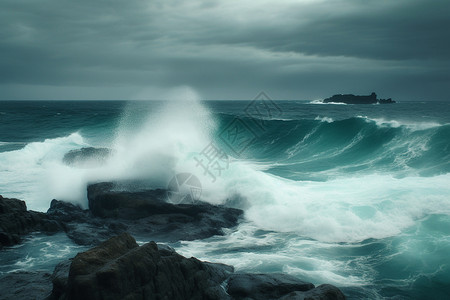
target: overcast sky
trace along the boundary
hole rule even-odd
[[[186,1],[158,0],[0,0],[0,99],[157,99],[168,90],[181,86],[190,86],[204,99],[251,99],[262,89],[275,99],[319,99],[338,93],[366,94],[375,91],[381,97],[391,97],[398,100],[450,100],[450,0],[296,0],[261,1],[249,0],[232,1],[196,0]]]

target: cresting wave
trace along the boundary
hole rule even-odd
[[[334,120],[328,117],[287,121],[274,120],[267,123],[266,132],[253,143],[245,154],[245,158],[265,163],[267,171],[273,174],[296,180],[325,180],[354,173],[363,174],[369,174],[374,172],[382,172],[391,174],[397,177],[412,176],[431,176],[448,173],[450,169],[450,124],[441,125],[434,123],[403,123],[396,121],[387,121],[380,119],[370,119],[366,117],[357,117],[340,120]],[[227,124],[232,117],[224,117],[223,124]]]

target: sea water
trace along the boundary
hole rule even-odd
[[[197,177],[201,183],[200,200],[240,208],[245,211],[245,219],[237,228],[225,230],[225,235],[201,240],[171,244],[179,253],[205,260],[230,264],[240,271],[263,272],[285,272],[315,284],[330,283],[342,289],[349,299],[369,298],[416,299],[445,299],[450,293],[450,102],[404,102],[387,105],[345,105],[323,104],[319,101],[271,101],[268,97],[254,101],[201,101],[192,96],[168,101],[0,101],[0,195],[25,200],[29,209],[46,212],[52,199],[68,201],[87,207],[86,185],[93,182],[117,180],[139,180],[151,188],[165,188],[176,173],[188,173]],[[36,234],[26,239],[24,244],[0,252],[1,273],[22,269],[44,269],[50,271],[57,262],[85,249],[75,245],[62,234],[50,236]],[[68,151],[85,147],[106,147],[111,149],[111,156],[102,164],[77,166],[63,164],[63,157]],[[217,154],[214,165],[204,165],[213,152]]]

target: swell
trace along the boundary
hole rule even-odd
[[[393,172],[400,176],[414,175],[425,176],[431,176],[448,173],[450,169],[450,124],[441,125],[437,124],[415,123],[403,124],[399,122],[356,117],[340,120],[333,120],[329,118],[318,119],[286,120],[265,120],[264,130],[259,129],[254,126],[254,119],[243,117],[242,121],[254,130],[256,138],[243,155],[244,158],[249,158],[269,163],[267,171],[282,176],[292,177],[296,179],[305,179],[306,174],[312,174],[318,172],[330,172],[336,174],[346,174],[350,172],[366,172],[370,171]],[[219,118],[221,122],[221,131],[233,120],[234,116],[221,114]]]

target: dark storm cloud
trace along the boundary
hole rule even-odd
[[[158,98],[154,91],[181,85],[189,85],[198,90],[204,98],[250,98],[260,90],[265,90],[278,98],[320,98],[336,92],[366,93],[374,90],[385,96],[407,99],[435,98],[445,99],[449,82],[450,46],[448,35],[450,2],[446,0],[354,1],[304,1],[191,1],[187,3],[171,0],[146,1],[140,0],[121,1],[53,0],[29,1],[3,0],[0,5],[0,99],[17,98]]]
[[[301,8],[286,12],[285,16],[294,19],[297,14],[300,20],[290,28],[285,29],[279,28],[274,32],[267,27],[267,32],[271,32],[272,38],[259,40],[259,44],[278,51],[293,51],[313,55],[336,56],[347,56],[374,59],[401,60],[414,59],[450,59],[450,51],[449,29],[450,21],[450,6],[448,1],[435,1],[431,2],[419,1],[355,1],[346,3],[356,3],[349,9],[342,0],[332,5],[326,2],[316,6],[314,10],[305,12],[305,18],[302,23]],[[262,30],[256,36],[264,36]]]

